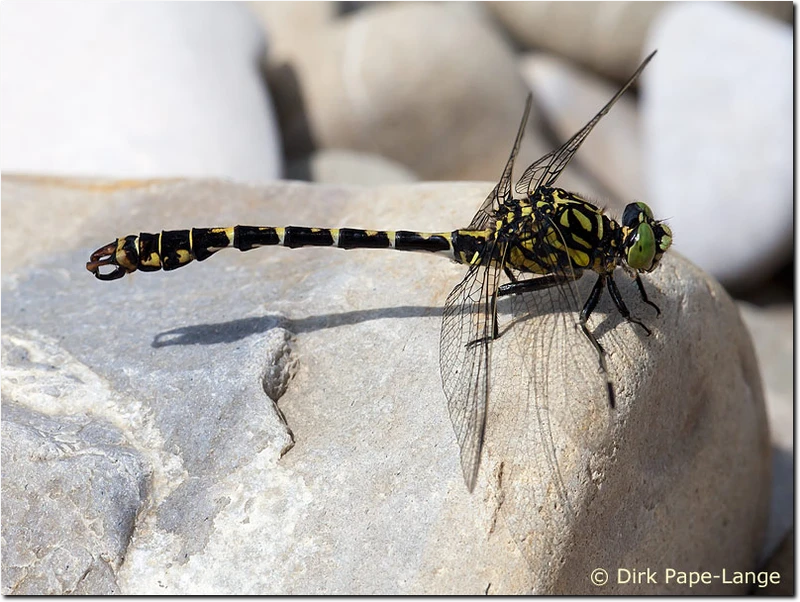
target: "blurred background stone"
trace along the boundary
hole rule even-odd
[[[632,91],[617,101],[611,112],[603,118],[583,144],[573,161],[595,180],[598,193],[592,196],[601,206],[613,203],[614,211],[620,215],[626,204],[634,200],[647,200],[646,190],[641,181],[641,143],[636,102]],[[538,108],[553,129],[557,140],[567,140],[584,126],[617,92],[618,87],[579,70],[572,63],[540,53],[527,56],[521,60],[521,69],[538,103]],[[571,174],[567,172],[559,181],[559,185],[569,190],[580,190],[587,195],[591,194],[583,182],[570,182]]]
[[[299,159],[287,165],[285,176],[289,179],[331,184],[384,185],[417,181],[416,176],[404,166],[378,155],[344,150],[330,149],[318,151],[303,159]]]
[[[638,66],[640,57],[650,53],[644,44],[648,30],[654,18],[662,9],[662,2],[605,2],[589,3],[569,2],[491,2],[487,4],[492,13],[523,47],[543,49],[589,67],[598,72],[621,81],[627,78]]]
[[[650,36],[650,45],[670,51],[660,53],[649,76],[643,114],[647,148],[645,166],[652,205],[657,214],[669,216],[676,248],[727,285],[741,290],[762,283],[789,259],[794,244],[793,217],[793,129],[794,95],[791,74],[793,59],[793,35],[791,27],[730,4],[675,4],[665,11]]]
[[[260,77],[259,64],[266,43],[254,17],[238,3],[173,3],[13,2],[4,3],[0,23],[0,91],[3,101],[0,129],[3,171],[78,176],[135,177],[214,176],[257,181],[274,180],[282,172],[278,133],[267,90]]]
[[[268,62],[268,73],[285,133],[285,147],[288,157],[308,154],[313,148],[338,148],[380,154],[405,166],[424,179],[450,179],[489,180],[499,178],[521,117],[527,91],[511,48],[489,23],[478,18],[472,11],[452,10],[440,4],[376,4],[335,21],[332,26],[293,49],[290,56],[283,54]],[[524,156],[536,158],[547,150],[530,137],[524,142]]]

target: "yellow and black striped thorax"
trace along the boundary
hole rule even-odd
[[[601,273],[610,273],[619,264],[620,254],[621,229],[617,223],[603,214],[602,210],[578,196],[561,189],[542,187],[528,199],[515,199],[503,205],[497,217],[496,228],[498,243],[497,247],[505,250],[505,264],[513,269],[538,274],[547,274],[559,271],[588,269]]]

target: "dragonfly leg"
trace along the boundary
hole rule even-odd
[[[494,319],[494,328],[493,339],[498,339],[500,335],[498,325],[496,303],[497,297],[513,294],[520,294],[526,292],[541,290],[564,284],[573,279],[564,275],[555,274],[519,281],[510,270],[506,267],[504,271],[511,282],[501,285],[493,297],[492,303]]]
[[[639,290],[642,300],[647,304],[653,307],[656,311],[658,316],[661,314],[660,308],[656,304],[649,300],[645,289],[642,281],[639,274],[637,274],[635,280],[637,286]]]
[[[606,283],[606,277],[601,275],[598,278],[591,292],[580,313],[579,323],[583,332],[597,351],[599,355],[601,368],[606,371],[605,356],[605,351],[592,332],[588,329],[587,324],[589,317],[596,307]]]
[[[490,311],[493,323],[493,331],[491,337],[482,337],[474,340],[467,343],[466,347],[469,349],[478,345],[486,343],[492,340],[498,339],[500,335],[499,331],[497,315],[497,293],[493,293],[490,302]]]
[[[623,300],[620,292],[612,275],[607,275],[607,284],[610,294],[615,305],[622,316],[628,321],[637,324],[644,329],[648,336],[651,335],[650,329],[638,319],[632,317]],[[647,301],[646,294],[645,295],[645,301]],[[645,289],[641,288],[639,289],[642,291]]]
[[[592,312],[596,307],[606,283],[606,277],[600,274],[585,304],[580,313],[579,324],[584,334],[597,351],[601,370],[606,380],[607,393],[609,402],[611,408],[615,408],[615,395],[611,381],[609,377],[606,362],[606,352],[594,335],[587,327],[587,322]]]
[[[499,330],[497,312],[497,292],[492,294],[491,305],[493,321],[493,330],[492,339],[494,340],[498,339],[500,335]]]
[[[494,314],[495,318],[494,335],[494,339],[499,338],[498,325],[496,314],[496,298],[504,296],[514,294],[544,290],[551,287],[563,285],[580,277],[579,271],[575,277],[564,274],[551,274],[539,277],[523,280],[518,280],[513,273],[506,267],[503,268],[510,282],[500,286],[493,298]]]
[[[553,274],[519,281],[514,279],[512,275],[508,275],[511,282],[501,285],[498,289],[497,296],[503,296],[511,294],[520,294],[526,292],[537,291],[565,284],[580,277],[580,272],[574,278],[565,274]]]

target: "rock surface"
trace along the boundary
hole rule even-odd
[[[126,554],[138,515],[148,499],[148,470],[142,455],[128,444],[119,430],[92,415],[101,409],[95,403],[103,403],[103,387],[97,383],[80,382],[79,375],[92,373],[71,360],[52,342],[41,342],[5,328],[3,333],[2,480],[3,594],[49,595],[56,594],[80,594],[103,595],[120,593],[117,574]],[[90,414],[70,413],[82,402],[91,407]],[[33,410],[32,405],[46,408],[47,415]]]
[[[364,250],[268,249],[242,254],[232,251],[172,273],[138,274],[114,283],[97,282],[82,268],[90,252],[120,234],[197,225],[252,223],[448,230],[467,222],[491,184],[431,184],[363,189],[281,184],[258,188],[214,182],[152,182],[123,186],[3,178],[3,258],[3,333],[71,359],[88,391],[80,412],[112,422],[152,468],[151,484],[120,566],[106,579],[124,593],[362,593],[687,592],[689,587],[673,584],[594,587],[588,577],[594,568],[687,566],[753,568],[760,554],[768,507],[770,449],[760,382],[751,343],[733,304],[719,286],[673,252],[645,282],[662,315],[656,319],[624,276],[617,278],[631,309],[654,329],[650,338],[622,321],[605,298],[590,323],[607,349],[617,391],[616,410],[587,386],[597,374],[582,361],[572,364],[532,346],[548,340],[535,325],[558,324],[560,336],[576,336],[569,322],[545,315],[515,326],[495,344],[497,374],[482,468],[473,495],[465,488],[438,374],[438,342],[441,304],[465,270],[438,257]],[[75,226],[53,224],[38,233],[50,252],[23,251],[26,215],[67,196]],[[20,394],[12,402],[65,422],[79,407]],[[579,349],[585,340],[555,341],[555,350]],[[532,404],[543,383],[550,391],[546,406]],[[742,592],[742,588],[715,584],[704,592]],[[21,445],[17,436],[3,436],[4,451]],[[55,363],[58,378],[76,374]],[[519,439],[497,440],[502,432],[517,432]],[[583,379],[565,379],[576,365]]]

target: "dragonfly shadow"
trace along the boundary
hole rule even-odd
[[[296,334],[304,333],[350,325],[378,319],[411,318],[441,316],[442,311],[441,307],[416,306],[398,306],[400,307],[360,310],[331,314],[324,314],[298,319],[292,319],[276,315],[271,315],[240,319],[217,323],[186,326],[158,333],[151,344],[153,348],[181,345],[210,345],[231,343],[280,327]]]
[[[442,315],[442,306],[399,306],[388,308],[378,308],[312,316],[299,319],[293,319],[278,315],[268,315],[208,324],[200,324],[181,327],[158,333],[150,346],[156,348],[178,345],[210,345],[232,343],[280,327],[297,334],[339,327],[377,319],[416,318]],[[601,315],[602,319],[594,328],[595,335],[601,337],[625,321],[607,298],[601,302],[595,315]],[[500,319],[501,335],[519,321],[537,318],[535,313],[511,317],[511,299],[507,297],[498,301],[498,312]],[[568,303],[555,302],[538,313],[572,312]],[[636,303],[637,317],[644,310]],[[628,286],[623,285],[623,294],[628,293]],[[576,328],[578,315],[575,311],[574,318]],[[650,317],[644,316],[645,322]]]

